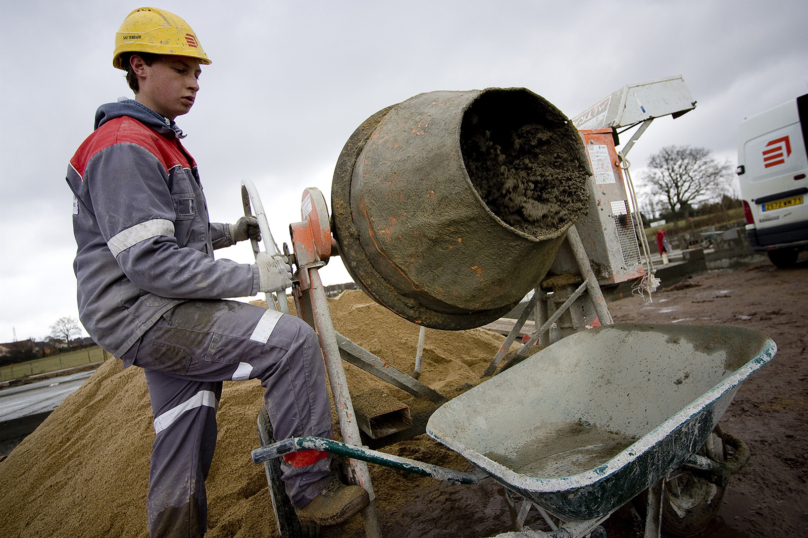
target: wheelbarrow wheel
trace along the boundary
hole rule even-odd
[[[691,538],[707,530],[719,509],[726,489],[711,482],[700,474],[683,467],[669,480],[665,482],[662,506],[662,530],[669,535],[684,538]],[[714,432],[712,436],[715,449],[709,456],[718,461],[725,461],[725,449],[722,437]],[[645,519],[647,498],[646,494],[642,493],[635,498],[633,503],[641,517]],[[706,443],[697,453],[701,455],[707,455]]]
[[[665,497],[663,502],[662,529],[669,534],[683,538],[688,538],[698,535],[707,529],[719,510],[725,491],[724,487],[718,486],[699,476],[684,469],[677,477],[666,483]]]
[[[264,463],[271,501],[279,533],[282,538],[317,538],[319,534],[319,527],[314,523],[301,523],[286,493],[284,484],[281,479],[282,474],[279,457]],[[258,432],[262,447],[269,446],[275,442],[274,433],[266,410],[262,407],[258,416]]]

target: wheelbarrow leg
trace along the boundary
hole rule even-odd
[[[521,505],[517,510],[517,502],[514,498],[514,494],[506,488],[504,490],[506,499],[508,503],[514,530],[515,532],[523,531],[526,519],[531,508],[535,507],[549,527],[554,531],[558,530],[558,526],[548,513],[543,508],[527,499],[523,498]]]
[[[664,480],[660,480],[647,489],[647,505],[644,538],[661,538],[662,507],[662,503],[664,492]]]

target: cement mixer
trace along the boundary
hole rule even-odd
[[[339,157],[332,185],[333,231],[345,266],[358,285],[385,307],[413,322],[431,328],[450,330],[479,327],[508,313],[546,274],[569,227],[588,209],[586,182],[591,173],[582,141],[572,123],[549,102],[526,89],[490,89],[481,91],[424,93],[372,115],[352,134]]]
[[[634,231],[615,147],[615,124],[582,133],[548,101],[525,89],[490,89],[481,91],[424,93],[372,115],[349,137],[336,166],[332,188],[332,215],[320,190],[305,189],[301,202],[302,221],[290,225],[292,249],[283,248],[296,267],[293,292],[297,315],[317,328],[343,441],[313,438],[289,439],[276,443],[265,413],[258,420],[262,448],[253,451],[253,461],[265,465],[280,536],[316,536],[317,529],[300,525],[284,491],[277,457],[298,450],[317,449],[348,457],[347,477],[367,490],[372,502],[362,513],[367,537],[382,535],[367,461],[458,483],[475,483],[492,478],[505,487],[509,504],[524,499],[513,520],[520,536],[567,537],[606,536],[599,524],[624,502],[646,489],[646,536],[658,536],[669,497],[662,485],[673,477],[706,477],[721,484],[748,461],[748,450],[741,440],[712,431],[739,384],[773,357],[777,347],[763,335],[704,331],[689,327],[613,326],[599,285],[643,274],[643,268],[623,251],[625,230]],[[509,361],[498,375],[444,406],[449,399],[334,331],[319,270],[337,251],[356,283],[380,304],[421,327],[454,330],[479,327],[506,314],[531,290],[534,296],[513,328],[518,331],[531,311],[536,311],[536,332],[522,349],[531,346],[588,292],[591,305],[571,317],[579,329],[588,317],[602,320],[603,328],[548,348],[524,361]],[[525,475],[501,458],[489,461],[488,446],[507,447],[512,439],[498,439],[498,429],[517,406],[523,408],[525,432],[533,432],[544,413],[531,402],[567,400],[565,420],[581,421],[577,403],[599,412],[602,397],[617,397],[630,389],[637,361],[666,371],[677,395],[686,377],[677,377],[683,364],[706,364],[707,358],[718,365],[716,377],[694,376],[692,390],[647,423],[646,431],[630,432],[627,441],[592,469],[577,469],[575,475],[551,478],[578,488],[560,488],[546,478]],[[425,432],[471,460],[479,469],[467,474],[371,450],[373,441],[382,437],[385,444]],[[372,416],[349,394],[342,360],[434,405],[412,413],[403,403],[374,398]],[[577,376],[592,376],[595,358],[600,368],[628,386],[625,390],[602,394],[582,387]],[[543,281],[551,270],[550,278],[579,286],[538,315]],[[641,104],[644,126],[661,113],[683,113],[677,100],[665,99]],[[534,506],[555,532],[543,533],[521,527]],[[661,87],[632,89],[636,102],[655,92],[684,85],[680,77],[663,81]],[[655,387],[644,387],[649,402],[619,402],[631,424],[635,409],[659,398]],[[262,207],[254,186],[247,181],[243,186],[245,212]],[[741,339],[752,341],[737,358],[714,342]],[[484,375],[493,375],[513,340],[513,330]],[[586,119],[600,121],[611,114],[610,98]],[[493,409],[491,425],[478,431],[468,426]],[[577,374],[565,364],[569,357],[585,358]],[[446,428],[474,434],[467,440],[454,441]],[[268,297],[268,308],[282,309],[285,297]],[[615,429],[615,425],[584,422],[575,427]],[[535,453],[529,439],[512,451]],[[624,371],[614,369],[613,357],[623,357]],[[544,379],[551,362],[559,377]],[[734,456],[730,458],[715,446],[730,448]],[[689,92],[681,102],[692,110]],[[572,451],[591,450],[590,441]],[[261,234],[272,240],[264,221]],[[524,437],[512,427],[507,436]],[[476,433],[486,440],[478,450]],[[603,468],[616,479],[603,480]],[[548,397],[550,389],[568,387]],[[559,452],[559,464],[569,464]],[[683,466],[699,470],[697,476]]]

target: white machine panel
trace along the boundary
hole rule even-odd
[[[591,130],[609,127],[625,127],[635,125],[649,119],[670,115],[675,118],[695,108],[696,104],[684,82],[682,75],[647,83],[625,85],[572,119],[574,125],[580,130]]]

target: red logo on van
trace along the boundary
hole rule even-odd
[[[763,154],[764,165],[766,169],[784,163],[786,157],[790,156],[791,150],[789,137],[787,136],[769,142],[766,144],[766,148],[772,147],[769,149],[764,149]]]
[[[192,34],[187,33],[185,37],[186,41],[189,46],[193,48],[197,48],[198,46],[197,42],[195,38]]]

